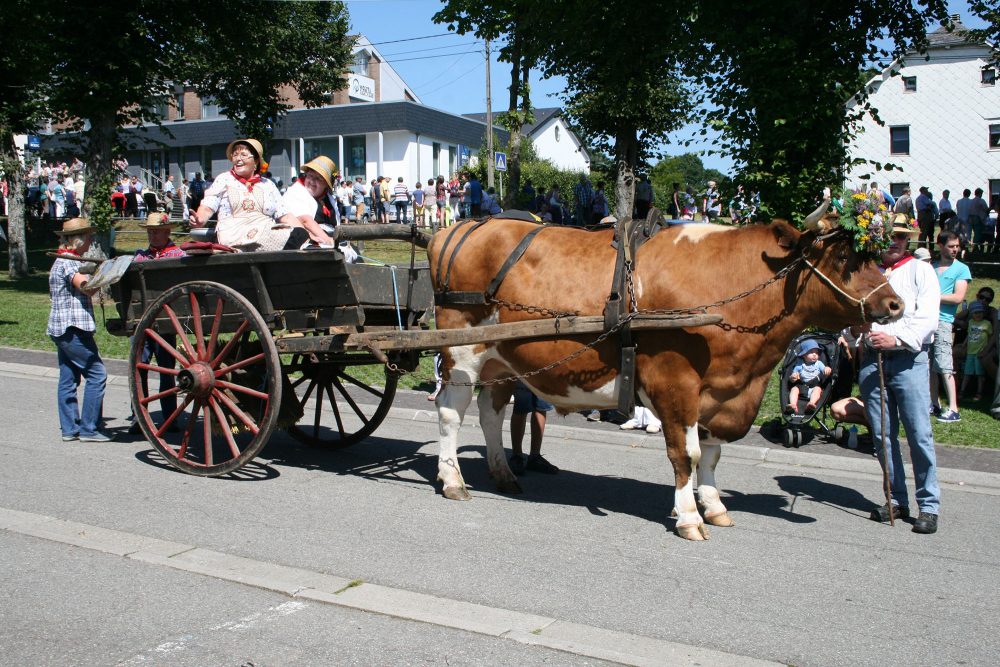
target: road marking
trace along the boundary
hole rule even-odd
[[[711,665],[739,667],[781,664],[670,641],[625,633],[521,612],[372,584],[297,568],[240,557],[197,547],[11,509],[0,508],[0,529],[108,554],[277,592],[295,599],[234,621],[214,626],[212,630],[238,631],[306,609],[307,600],[455,629],[628,665]],[[119,664],[129,665],[157,663],[155,655],[183,651],[197,636],[185,635],[162,643]]]

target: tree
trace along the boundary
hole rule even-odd
[[[928,0],[917,5],[907,0],[857,0],[845,3],[802,3],[795,0],[748,0],[735,4],[722,0],[701,0],[693,26],[694,41],[704,47],[690,51],[686,70],[697,76],[707,92],[702,121],[721,132],[717,150],[734,158],[742,182],[759,191],[774,213],[785,217],[811,210],[821,187],[840,181],[849,159],[847,149],[857,118],[847,117],[844,104],[855,94],[866,95],[857,85],[859,72],[874,60],[887,62],[911,49],[924,47],[926,21],[947,19],[947,8],[944,0]],[[870,111],[862,102],[859,113]]]
[[[461,34],[472,32],[480,39],[497,40],[504,35],[508,41],[499,51],[499,60],[511,64],[511,82],[509,87],[508,110],[496,119],[510,134],[508,145],[508,164],[509,186],[503,205],[509,207],[514,205],[516,193],[521,190],[521,150],[523,126],[534,121],[530,99],[529,72],[540,48],[538,40],[543,37],[538,30],[539,23],[533,19],[538,3],[521,0],[500,0],[489,2],[474,0],[447,0],[444,8],[434,16],[434,22],[448,24],[449,29]]]
[[[88,193],[85,209],[102,230],[110,227],[110,193],[115,174],[112,165],[114,156],[145,127],[162,122],[156,108],[171,101],[174,83],[189,82],[202,97],[214,99],[242,132],[266,141],[273,126],[289,107],[281,95],[282,87],[294,87],[308,107],[328,102],[330,93],[346,85],[342,75],[351,59],[351,42],[347,39],[348,17],[341,2],[290,3],[219,0],[210,6],[191,0],[177,0],[168,6],[157,0],[136,0],[123,6],[99,2],[87,8],[87,30],[67,30],[52,44],[51,93],[48,101],[57,120],[78,131],[88,168]],[[68,3],[58,1],[48,12],[70,16],[77,11]],[[126,125],[140,126],[138,130],[122,131]]]
[[[0,98],[0,171],[8,186],[8,232],[9,274],[11,279],[26,278],[29,273],[25,235],[25,167],[22,154],[16,143],[16,135],[31,134],[47,117],[47,80],[49,65],[45,48],[54,26],[58,26],[63,17],[51,15],[46,6],[24,0],[8,0],[0,14],[0,34],[4,34],[4,43],[0,53],[0,71],[4,72]],[[23,26],[37,26],[37,30],[26,31]]]

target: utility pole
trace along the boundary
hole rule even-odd
[[[487,187],[494,187],[494,161],[493,128],[491,97],[491,81],[490,66],[491,56],[489,39],[485,39],[486,66],[486,104],[487,108],[486,112],[487,150]]]

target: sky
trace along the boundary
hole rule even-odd
[[[425,105],[455,114],[482,113],[486,108],[485,52],[483,43],[471,35],[461,36],[448,32],[447,26],[433,23],[433,16],[442,6],[442,2],[431,0],[345,0],[351,19],[352,32],[361,33],[371,41]],[[544,80],[533,70],[530,82],[533,106],[537,108],[561,106],[560,94],[565,90],[566,82],[560,77]],[[509,65],[497,61],[494,49],[491,68],[493,110],[506,109],[510,74]],[[666,152],[671,155],[697,151],[707,147],[712,135],[685,148],[680,141],[696,139],[700,125],[689,125],[672,136],[673,145],[667,147]],[[982,27],[982,22],[970,16],[965,0],[949,1],[949,13],[958,13],[967,27]],[[732,161],[724,156],[701,156],[705,166],[729,174],[732,170]]]

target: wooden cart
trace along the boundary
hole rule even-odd
[[[107,323],[111,334],[134,336],[129,361],[129,386],[135,416],[144,435],[172,466],[192,474],[217,477],[240,469],[261,451],[276,428],[284,428],[302,443],[337,448],[351,445],[372,434],[389,412],[401,371],[414,369],[424,351],[479,342],[601,332],[603,317],[576,317],[522,322],[459,330],[432,330],[429,326],[434,302],[428,268],[346,263],[336,250],[202,255],[132,264],[112,289],[120,317]],[[345,238],[404,238],[425,246],[427,238],[402,225],[369,225],[346,229]],[[633,329],[697,326],[719,320],[714,314],[677,317],[650,317],[633,320]],[[143,355],[150,340],[162,349],[156,358]]]

